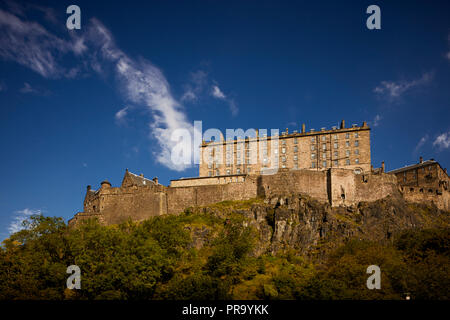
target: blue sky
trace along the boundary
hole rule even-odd
[[[38,212],[68,219],[81,209],[87,184],[96,188],[105,177],[114,185],[120,184],[125,168],[151,178],[157,175],[161,183],[168,184],[170,179],[198,175],[198,167],[179,168],[163,160],[172,146],[166,139],[174,128],[191,128],[194,120],[202,120],[204,130],[208,128],[263,128],[298,129],[302,122],[309,128],[330,127],[345,119],[347,124],[368,122],[371,127],[372,162],[376,168],[384,159],[388,170],[417,162],[420,156],[437,159],[443,167],[448,167],[450,158],[450,3],[446,1],[230,1],[50,1],[22,2],[2,1],[0,5],[0,139],[1,154],[0,207],[0,239],[6,238],[22,218]],[[76,3],[81,9],[81,30],[66,29],[66,7]],[[368,30],[366,8],[375,3],[381,8],[381,30]]]

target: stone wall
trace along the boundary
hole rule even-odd
[[[407,200],[415,202],[434,202],[440,209],[449,210],[449,191],[443,188],[436,189],[412,190],[399,187],[395,174],[377,173],[356,174],[353,170],[337,168],[316,171],[303,169],[295,170],[280,169],[277,173],[268,175],[249,175],[236,177],[239,181],[220,183],[219,177],[204,179],[187,179],[179,180],[182,186],[175,186],[167,187],[160,185],[153,185],[112,188],[105,184],[97,191],[88,190],[85,202],[85,211],[76,215],[69,223],[74,225],[77,221],[91,217],[98,217],[103,224],[115,224],[125,221],[129,218],[138,221],[154,216],[166,214],[179,214],[185,209],[192,206],[202,206],[228,200],[246,200],[257,197],[269,198],[275,195],[283,195],[295,193],[304,194],[326,203],[330,203],[332,207],[353,205],[363,201],[374,201],[388,196],[403,197]],[[218,181],[218,184],[200,184],[206,182]]]

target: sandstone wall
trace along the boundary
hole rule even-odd
[[[258,185],[258,196],[269,197],[275,194],[302,193],[309,195],[321,201],[328,201],[327,182],[327,171],[316,171],[300,169],[301,170],[294,170],[284,171],[280,170],[277,174],[271,175],[262,175],[257,177]]]

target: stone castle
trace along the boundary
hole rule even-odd
[[[383,161],[381,168],[374,169],[371,164],[370,147],[370,129],[365,121],[361,126],[353,125],[348,129],[342,120],[340,127],[333,127],[330,131],[323,128],[319,131],[312,129],[307,133],[303,124],[300,132],[289,133],[287,129],[280,135],[269,137],[265,135],[217,141],[203,142],[200,147],[200,153],[203,160],[199,166],[199,177],[171,180],[169,187],[159,184],[157,178],[149,179],[126,170],[121,186],[114,187],[105,179],[97,191],[88,186],[84,202],[84,211],[78,213],[69,221],[69,225],[76,225],[80,220],[97,217],[101,223],[109,225],[122,222],[130,218],[136,221],[144,220],[150,217],[167,214],[178,214],[188,207],[207,205],[228,200],[246,200],[257,197],[269,197],[273,195],[298,193],[307,195],[332,206],[351,206],[363,201],[374,201],[389,196],[401,197],[408,201],[433,204],[443,210],[450,210],[450,180],[446,169],[433,159],[424,161],[421,157],[419,163],[385,173]]]

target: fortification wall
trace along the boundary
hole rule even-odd
[[[109,188],[100,192],[100,211],[106,224],[113,224],[122,222],[126,220],[130,217],[134,220],[139,221],[154,216],[165,214],[167,213],[167,196],[163,189],[149,186],[141,187],[133,186],[135,187],[123,188]]]
[[[181,187],[171,187],[166,189],[167,197],[167,212],[170,214],[177,214],[181,212],[186,208],[192,206],[199,206],[206,205],[227,200],[248,200],[257,196],[257,182],[256,177],[248,176],[243,181],[216,185],[205,185]]]
[[[275,194],[292,193],[302,193],[307,194],[321,201],[328,202],[327,181],[327,171],[315,171],[303,169],[298,170],[280,171],[278,173],[271,175],[262,175],[257,177],[258,185],[258,195],[265,197]]]
[[[437,189],[423,186],[417,186],[413,187],[405,186],[403,188],[403,195],[404,199],[411,202],[422,203],[433,203],[440,209],[450,211],[450,193],[442,188]]]

